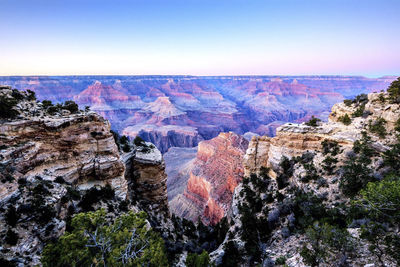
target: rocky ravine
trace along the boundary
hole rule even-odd
[[[317,123],[317,126],[309,126],[302,124],[287,123],[278,128],[276,138],[254,136],[250,142],[244,160],[245,179],[235,190],[230,215],[231,226],[223,244],[211,254],[213,260],[218,264],[222,263],[228,246],[232,254],[232,246],[242,255],[241,264],[248,266],[259,263],[263,266],[272,266],[282,260],[289,266],[294,267],[307,266],[300,252],[302,247],[309,242],[304,232],[296,231],[298,225],[311,218],[306,212],[311,212],[314,204],[310,199],[300,203],[301,197],[313,195],[314,200],[332,210],[349,202],[348,196],[344,195],[339,187],[339,182],[343,177],[343,167],[351,156],[355,155],[353,144],[364,137],[362,132],[366,132],[372,139],[366,142],[376,154],[371,157],[371,176],[379,182],[387,170],[379,153],[386,151],[396,140],[394,127],[400,118],[400,104],[391,104],[380,100],[389,96],[384,93],[373,93],[364,98],[359,102],[334,104],[328,123]],[[355,221],[346,228],[356,246],[355,253],[338,254],[327,263],[321,263],[321,266],[381,266],[381,259],[374,257],[368,249],[368,243],[360,238],[360,222]],[[386,136],[380,136],[371,130],[370,125],[381,118],[385,119]],[[255,240],[246,240],[245,236],[249,236],[249,223],[257,221]],[[335,158],[338,163],[329,171],[327,157]],[[260,259],[257,260],[247,251],[253,245],[253,252],[259,250]],[[389,258],[382,257],[386,266],[396,266]],[[341,121],[346,114],[351,118],[347,126]],[[342,209],[338,208],[339,216],[346,219]],[[358,117],[354,115],[361,106],[362,111]],[[251,214],[245,214],[247,209],[251,210]],[[262,205],[255,209],[259,201]],[[249,199],[255,202],[250,205]],[[281,163],[285,157],[285,165]],[[247,224],[243,225],[244,217]]]
[[[231,203],[232,195],[236,187],[241,181],[243,174],[242,160],[248,144],[248,141],[239,135],[231,132],[227,133],[221,133],[216,137],[210,140],[200,142],[198,148],[196,158],[187,162],[177,173],[170,170],[169,184],[173,189],[177,183],[184,187],[183,192],[174,196],[169,202],[170,206],[171,212],[181,217],[194,221],[200,219],[205,224],[215,224],[229,212]],[[174,160],[176,158],[167,154],[175,153],[175,149],[167,153],[166,159]]]
[[[1,257],[23,265],[39,265],[39,256],[44,244],[60,236],[65,230],[72,215],[78,212],[105,207],[109,212],[109,216],[116,216],[125,209],[139,210],[146,207],[151,215],[168,214],[166,183],[166,177],[161,153],[152,145],[148,144],[145,151],[140,147],[131,147],[131,152],[125,154],[121,157],[110,129],[110,122],[93,112],[74,111],[72,115],[69,110],[61,108],[50,115],[46,108],[27,93],[6,87],[0,87],[0,98],[18,102],[13,109],[18,113],[15,118],[0,120],[0,176],[1,180],[0,193],[0,236],[3,244],[0,248]],[[17,233],[16,239],[13,233]]]

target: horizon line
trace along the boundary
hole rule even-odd
[[[400,77],[400,75],[389,75],[373,76],[361,75],[339,74],[295,74],[291,75],[267,74],[249,74],[227,75],[203,75],[181,74],[54,74],[41,74],[37,75],[33,74],[25,75],[17,75],[0,75],[1,78],[8,77],[78,77],[96,76],[101,77],[109,76],[132,77],[189,77],[187,78],[194,77],[354,77],[374,79],[378,79],[393,78]]]

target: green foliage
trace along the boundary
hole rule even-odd
[[[58,112],[59,112],[59,108],[56,106],[49,106],[46,111],[47,111],[48,114],[53,115]]]
[[[144,140],[138,135],[137,135],[134,140],[135,141],[133,141],[136,146],[144,146],[146,145]]]
[[[136,213],[130,212],[117,218],[112,224],[107,221],[104,209],[95,212],[81,213],[74,216],[72,220],[73,231],[69,232],[65,232],[55,243],[49,244],[44,248],[42,256],[42,263],[44,267],[51,266],[168,266],[168,264],[163,241],[158,234],[152,230],[147,228],[146,220],[146,215],[144,212]]]
[[[339,184],[339,188],[341,189],[342,193],[350,197],[354,196],[363,188],[368,184],[368,182],[374,181],[374,179],[371,175],[371,171],[369,167],[365,164],[361,162],[356,158],[349,158],[343,168],[343,174]]]
[[[318,124],[321,120],[320,119],[313,116],[312,117],[309,121],[305,123],[306,125],[314,127],[318,126]]]
[[[361,231],[360,237],[365,240],[369,242],[368,248],[371,253],[376,256],[381,266],[386,266],[383,260],[383,256],[387,255],[386,260],[390,260],[396,263],[396,266],[400,265],[400,236],[395,233],[390,231],[384,224],[375,221],[371,221],[367,224],[362,226]]]
[[[371,121],[369,121],[369,131],[376,134],[381,138],[384,138],[387,134],[385,126],[386,122],[386,120],[380,117],[381,118],[379,118],[373,122]]]
[[[378,99],[381,103],[385,103],[386,101],[386,99],[383,93],[380,93]]]
[[[48,109],[49,107],[53,106],[52,102],[49,100],[43,100],[42,102],[42,106],[44,109]]]
[[[237,267],[241,261],[241,257],[239,252],[234,242],[232,241],[228,241],[224,246],[224,250],[225,252],[222,259],[222,263],[221,266],[224,267]]]
[[[8,229],[8,231],[6,233],[5,239],[4,241],[8,244],[12,246],[16,245],[18,241],[19,237],[18,233],[14,232],[12,229]]]
[[[284,265],[286,262],[287,258],[286,256],[282,256],[278,258],[275,260],[275,265]]]
[[[360,104],[365,105],[368,101],[368,95],[363,93],[361,94],[356,96],[354,100],[353,99],[353,103],[356,103],[358,105]]]
[[[370,168],[368,165],[372,162],[371,158],[377,153],[371,148],[371,138],[365,133],[367,132],[362,132],[362,138],[354,143],[353,148],[355,155],[350,155],[346,161],[343,167],[343,171],[339,186],[343,194],[352,197],[354,196],[370,182],[375,181],[375,178],[372,177],[372,173]]]
[[[304,245],[301,250],[300,254],[308,265],[314,266],[318,266],[323,263],[332,263],[335,259],[338,252],[343,253],[353,250],[353,247],[351,238],[347,231],[342,229],[337,228],[326,223],[321,224],[317,222],[311,226],[307,228],[306,232],[306,236],[308,240],[308,246]]]
[[[349,114],[346,114],[338,118],[338,121],[343,123],[345,125],[350,125],[351,123],[351,118],[347,115]]]
[[[385,180],[378,182],[368,183],[367,187],[360,192],[361,198],[360,202],[368,212],[371,218],[378,220],[382,219],[386,222],[391,222],[400,226],[400,177],[395,180]]]
[[[293,170],[294,162],[293,160],[289,160],[287,157],[283,156],[281,159],[280,164],[279,164],[282,171],[278,174],[276,179],[277,181],[278,189],[282,189],[286,187],[289,184],[288,181],[293,174]]]
[[[20,101],[24,99],[24,95],[18,90],[17,89],[13,89],[12,92],[11,96],[19,102]]]
[[[323,169],[325,170],[328,175],[332,175],[334,174],[334,170],[338,161],[337,159],[331,156],[327,156],[322,162]]]
[[[187,267],[206,267],[210,265],[210,258],[207,252],[208,251],[203,250],[201,254],[189,253],[187,256],[186,261],[185,263]]]
[[[9,98],[3,95],[0,95],[0,118],[15,118],[18,114],[18,113],[14,108],[18,102],[17,100],[13,98]]]
[[[73,114],[78,112],[79,111],[79,107],[78,106],[74,101],[70,100],[69,101],[65,101],[65,102],[62,108],[68,110]]]
[[[369,242],[369,249],[378,259],[381,264],[383,264],[383,256],[386,255],[399,265],[400,263],[400,237],[391,229],[400,227],[400,177],[392,176],[378,182],[369,183],[365,189],[361,190],[360,195],[360,199],[355,202],[357,207],[361,208],[366,213],[365,217],[369,218],[370,222],[362,227],[361,237]]]
[[[84,211],[90,211],[94,210],[92,205],[97,203],[102,200],[106,200],[113,199],[115,195],[115,192],[113,188],[108,184],[106,186],[102,187],[99,189],[95,187],[93,187],[86,191],[81,200],[78,204],[82,209]]]
[[[263,170],[264,177],[260,177],[254,174],[250,175],[250,178],[245,178],[243,181],[243,196],[245,200],[239,206],[240,219],[243,226],[241,233],[242,240],[245,242],[245,246],[246,254],[254,261],[259,260],[261,255],[260,244],[268,240],[271,230],[268,223],[267,216],[267,210],[262,211],[263,209],[263,203],[259,194],[268,192],[269,177],[264,173],[268,170]]]
[[[350,107],[352,105],[353,101],[349,99],[346,99],[343,101],[346,106]]]
[[[14,206],[10,205],[7,210],[6,214],[5,215],[5,219],[8,225],[12,226],[13,227],[15,226],[17,222],[20,217],[20,216],[19,212],[18,214]]]
[[[375,156],[376,154],[375,150],[372,148],[372,144],[371,137],[370,138],[364,130],[361,134],[362,134],[362,138],[360,140],[356,140],[353,145],[353,150],[358,156],[358,160],[363,163],[368,164],[372,163],[371,162],[371,157]]]
[[[127,153],[131,151],[131,147],[130,145],[129,138],[126,136],[125,135],[121,136],[116,132],[112,130],[111,131],[112,135],[113,133],[114,140],[117,146],[120,151],[122,150],[123,152]]]
[[[53,206],[49,204],[47,204],[46,197],[51,195],[50,194],[49,188],[52,187],[51,182],[38,179],[39,181],[29,185],[30,186],[26,186],[26,190],[28,190],[31,194],[26,203],[30,208],[24,211],[28,215],[34,220],[41,225],[45,225],[49,222],[56,216],[56,212]]]
[[[365,105],[364,103],[362,104],[353,112],[352,117],[359,117],[363,116],[365,109]]]
[[[318,175],[318,171],[314,165],[312,161],[309,163],[304,163],[302,164],[305,170],[306,170],[306,175],[300,180],[303,182],[308,182],[313,180],[317,180],[321,177]]]
[[[36,96],[35,92],[28,89],[26,92],[27,92],[27,100],[31,101],[35,101],[36,100]]]
[[[333,141],[325,139],[321,144],[322,144],[322,151],[323,155],[332,154],[330,155],[335,156],[340,153],[340,147],[337,141]]]
[[[391,103],[400,103],[400,76],[397,80],[393,81],[387,90],[387,91],[389,94],[389,99]]]
[[[396,121],[395,126],[395,131],[400,132],[400,118]]]
[[[79,111],[79,107],[75,102],[71,100],[65,101],[65,103],[63,104],[58,103],[57,105],[53,105],[53,103],[49,100],[43,100],[42,103],[42,107],[46,110],[48,114],[53,115],[58,112],[59,112],[63,109],[70,111],[73,114],[78,112]]]
[[[389,149],[383,153],[383,155],[384,165],[389,168],[389,171],[394,174],[398,174],[400,171],[400,139],[398,139],[396,143],[390,146],[390,149]]]
[[[120,141],[122,148],[122,150],[126,153],[130,152],[131,150],[131,148],[129,144],[129,140],[127,136],[123,135],[122,137],[121,135]]]

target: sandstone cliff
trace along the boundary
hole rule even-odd
[[[270,266],[283,262],[292,267],[308,266],[304,250],[311,247],[309,233],[303,229],[311,229],[321,220],[338,220],[334,224],[340,222],[342,228],[356,248],[353,253],[343,251],[325,255],[327,260],[320,266],[331,266],[336,263],[351,266],[379,265],[395,266],[393,259],[388,255],[376,257],[374,244],[370,244],[368,240],[360,237],[362,227],[367,227],[369,218],[349,220],[352,216],[350,193],[346,189],[348,179],[359,179],[356,186],[352,184],[351,190],[359,190],[370,181],[378,182],[391,171],[399,172],[385,164],[383,153],[389,150],[397,141],[398,127],[400,120],[400,105],[389,101],[388,93],[374,93],[367,95],[361,95],[351,101],[334,105],[328,123],[317,122],[313,125],[288,123],[278,127],[276,137],[254,136],[250,142],[243,162],[245,179],[236,187],[233,197],[230,217],[231,226],[223,244],[210,255],[217,265],[226,261],[225,254],[234,252],[246,254],[239,261],[245,266],[257,265]],[[359,152],[360,146],[368,152]]]
[[[68,102],[54,106],[48,103],[36,101],[33,93],[13,90],[9,87],[0,87],[0,99],[2,105],[7,106],[9,115],[2,106],[0,121],[0,229],[0,259],[19,265],[36,265],[40,263],[40,254],[45,244],[59,237],[69,227],[73,214],[104,208],[107,212],[107,216],[111,219],[123,212],[130,210],[138,211],[144,209],[150,213],[151,219],[168,216],[165,167],[160,151],[148,142],[137,147],[128,143],[124,148],[132,151],[120,156],[118,136],[110,132],[110,123],[99,115],[90,111],[80,111],[74,103]]]
[[[121,155],[126,167],[125,177],[128,183],[129,190],[128,199],[139,205],[143,209],[150,213],[157,213],[161,212],[168,216],[169,212],[167,194],[167,185],[166,187],[167,176],[165,172],[165,164],[161,152],[152,144],[147,142],[138,146],[134,146],[134,151]]]
[[[113,129],[122,134],[133,137],[137,135],[153,143],[164,153],[172,146],[187,147],[197,146],[200,141],[214,138],[221,132],[231,131],[241,134],[250,131],[262,135],[274,136],[276,127],[287,122],[301,122],[307,120],[312,114],[327,119],[331,106],[345,98],[352,97],[360,93],[367,93],[384,89],[395,77],[385,77],[373,79],[353,76],[295,76],[291,77],[265,76],[228,76],[222,77],[168,76],[70,76],[44,77],[0,77],[1,82],[23,89],[30,89],[36,92],[40,100],[48,99],[57,102],[73,99],[83,106],[89,106],[111,122]]]
[[[186,173],[187,177],[181,177],[181,179],[187,179],[187,184],[184,192],[175,196],[170,202],[170,207],[172,212],[177,215],[195,221],[199,218],[206,224],[215,224],[229,211],[233,192],[235,188],[242,179],[243,171],[242,162],[243,156],[249,141],[238,135],[231,132],[229,133],[220,133],[219,136],[210,140],[200,142],[197,153],[196,159],[190,163],[191,165],[189,172],[181,172],[181,174]],[[172,175],[170,179],[175,179]],[[186,170],[189,167],[185,166]]]

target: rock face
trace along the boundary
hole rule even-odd
[[[291,77],[263,76],[236,76],[212,77],[177,76],[61,76],[57,77],[0,77],[0,82],[23,89],[35,90],[40,100],[47,99],[58,102],[73,99],[83,107],[88,106],[110,121],[114,130],[132,137],[139,135],[147,141],[153,142],[163,154],[171,147],[196,147],[200,141],[214,138],[221,132],[234,131],[240,135],[250,131],[262,135],[273,136],[277,127],[287,122],[301,122],[308,119],[311,115],[316,115],[326,120],[332,105],[346,98],[352,97],[360,93],[384,90],[395,77],[385,77],[374,79],[351,76],[295,76]]]
[[[291,157],[302,155],[305,151],[320,151],[322,147],[321,142],[325,140],[335,141],[343,147],[351,147],[356,140],[360,139],[362,131],[367,130],[370,123],[374,122],[381,118],[385,121],[385,128],[388,134],[385,141],[395,141],[395,135],[390,133],[394,132],[395,125],[399,117],[400,112],[398,104],[382,103],[380,99],[381,93],[372,93],[367,96],[365,104],[359,103],[348,105],[341,103],[335,104],[329,117],[329,121],[316,127],[309,126],[302,124],[287,123],[277,128],[277,136],[272,138],[264,136],[252,138],[244,160],[245,171],[245,176],[259,171],[261,167],[266,167],[276,169],[282,156]],[[351,125],[346,125],[339,121],[344,115],[348,115],[351,120]],[[364,106],[363,116],[355,117],[352,115],[362,106]],[[369,133],[376,138],[376,146],[380,146],[381,142],[375,133]],[[270,174],[275,177],[273,170]]]
[[[132,152],[124,154],[123,158],[126,168],[125,177],[128,181],[129,191],[128,199],[139,204],[139,206],[149,212],[162,212],[169,216],[167,193],[167,176],[165,172],[165,164],[161,153],[152,143],[147,142],[140,146],[136,146]]]
[[[9,113],[17,112],[13,118],[3,118],[8,115],[1,112],[0,125],[0,255],[2,260],[12,260],[16,265],[31,266],[40,264],[40,254],[44,245],[62,235],[75,213],[103,208],[107,211],[107,217],[111,219],[130,209],[135,211],[147,209],[152,220],[159,217],[165,218],[169,215],[167,201],[165,165],[160,151],[151,144],[146,142],[140,146],[131,146],[132,152],[121,155],[113,135],[110,131],[110,123],[95,112],[72,111],[61,108],[52,112],[28,93],[0,86],[0,99],[14,104]]]
[[[18,120],[6,121],[0,124],[0,146],[5,147],[1,151],[1,162],[3,167],[8,170],[13,170],[10,174],[16,179],[24,178],[29,179],[38,175],[47,180],[53,180],[60,175],[67,182],[86,188],[96,184],[103,185],[107,183],[111,184],[122,197],[126,196],[127,186],[124,176],[124,166],[119,157],[119,153],[110,130],[110,123],[94,112],[65,115],[46,115],[40,105],[33,101],[19,102],[18,109],[22,111]],[[0,198],[14,192],[7,190],[0,194]],[[0,93],[7,94],[7,90],[2,90]]]
[[[387,93],[371,93],[351,102],[335,104],[327,122],[312,126],[304,124],[287,123],[277,128],[277,135],[273,138],[265,136],[253,136],[250,142],[243,161],[245,178],[236,188],[233,195],[231,211],[229,215],[231,237],[227,237],[222,245],[210,255],[214,262],[221,262],[225,247],[231,241],[241,254],[246,250],[246,241],[243,232],[252,232],[246,230],[247,225],[242,225],[243,221],[251,221],[251,217],[263,224],[257,229],[260,253],[264,255],[262,259],[263,263],[269,262],[272,267],[280,257],[287,257],[285,264],[295,267],[308,266],[299,252],[304,245],[310,242],[307,236],[298,231],[294,226],[304,220],[300,216],[308,217],[298,211],[299,206],[291,206],[294,202],[299,201],[299,196],[310,196],[324,205],[324,209],[337,210],[345,218],[352,217],[340,209],[341,205],[349,207],[350,197],[343,192],[339,185],[344,177],[344,165],[357,153],[353,147],[355,141],[362,139],[364,131],[369,136],[363,144],[373,151],[368,164],[370,176],[379,181],[387,171],[382,159],[382,153],[396,142],[395,125],[400,119],[400,104],[389,104]],[[355,255],[349,255],[340,260],[349,266],[362,266],[383,265],[368,249],[368,242],[364,239],[360,239],[361,226],[353,221],[353,224],[345,224],[345,229],[357,248]],[[386,135],[379,134],[370,127],[374,122],[383,118]],[[243,257],[241,263],[245,266],[255,265],[251,258]],[[311,210],[311,201],[309,197],[302,205],[305,210]],[[260,239],[263,227],[267,225],[268,231],[265,240]],[[336,253],[326,266],[334,265],[338,261]],[[343,123],[343,118],[347,113],[350,122]],[[287,158],[286,164],[280,164],[282,158]],[[253,203],[262,203],[257,209]],[[333,162],[331,170],[328,162]],[[395,266],[393,261],[387,266]]]
[[[172,200],[176,195],[183,193],[190,175],[191,169],[193,168],[197,153],[197,147],[190,148],[172,147],[164,154],[164,158],[166,163],[166,172],[168,176],[167,182],[168,194],[168,201]]]
[[[217,137],[207,141],[203,141],[199,143],[196,159],[188,159],[187,163],[183,169],[167,178],[178,183],[183,184],[181,181],[188,181],[183,193],[175,195],[170,201],[170,208],[172,213],[190,220],[195,221],[199,218],[206,224],[215,224],[229,211],[233,192],[235,188],[241,180],[243,175],[243,171],[242,162],[245,151],[247,149],[248,141],[239,135],[231,132],[227,133],[220,133]],[[168,182],[173,186],[173,182]],[[179,178],[175,177],[179,174]]]

